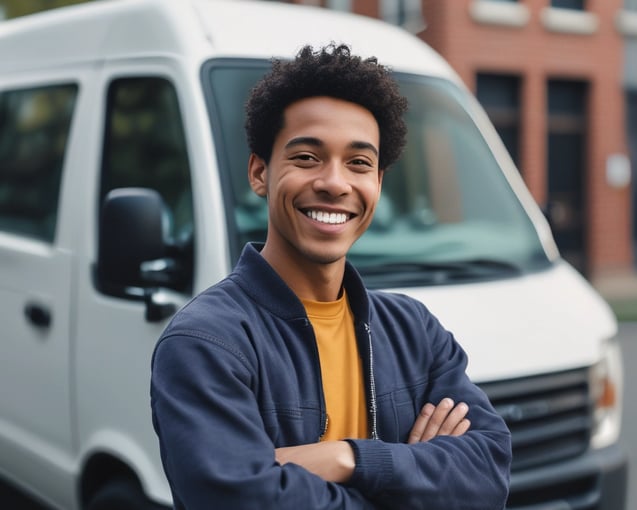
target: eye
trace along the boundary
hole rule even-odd
[[[289,156],[290,161],[295,165],[300,167],[305,168],[311,167],[316,164],[319,160],[316,156],[310,153],[300,153]]]
[[[375,164],[370,159],[357,157],[350,160],[349,165],[356,169],[360,171],[365,171],[370,170],[375,168]]]

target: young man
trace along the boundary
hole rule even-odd
[[[154,423],[160,442],[163,463],[177,509],[331,509],[350,508],[503,509],[506,500],[511,452],[509,432],[482,392],[465,376],[466,354],[422,304],[402,295],[367,291],[355,270],[345,261],[348,250],[369,226],[381,191],[384,171],[400,156],[406,131],[402,116],[407,107],[387,69],[372,60],[352,56],[347,46],[329,46],[318,51],[306,46],[292,62],[275,61],[272,72],[255,87],[248,101],[246,126],[251,152],[248,175],[253,191],[268,199],[268,233],[264,246],[247,245],[234,270],[226,279],[196,297],[174,317],[159,341],[154,357],[151,391]]]

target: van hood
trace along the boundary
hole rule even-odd
[[[562,370],[591,365],[600,359],[603,342],[615,336],[617,329],[616,320],[610,308],[585,279],[564,261],[558,261],[548,270],[509,279],[461,285],[397,289],[391,290],[409,295],[424,303],[464,348],[469,357],[468,373],[475,382],[485,382]]]

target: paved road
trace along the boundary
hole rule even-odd
[[[623,349],[624,373],[625,380],[624,391],[624,407],[622,439],[629,453],[630,464],[634,468],[629,470],[629,492],[626,510],[632,510],[637,509],[637,406],[632,404],[637,403],[637,371],[630,368],[637,366],[637,322],[620,324],[619,338]],[[28,500],[14,490],[0,484],[0,508],[8,510],[47,510],[47,509]]]
[[[622,429],[622,439],[628,451],[629,459],[629,490],[626,510],[637,510],[637,405],[637,371],[633,368],[637,366],[637,322],[632,323],[620,323],[619,337],[622,344],[624,367],[624,409]]]

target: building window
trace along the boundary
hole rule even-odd
[[[520,76],[498,74],[478,73],[476,83],[476,96],[486,111],[514,161],[519,168],[520,111]]]
[[[632,90],[627,93],[627,97],[628,137],[629,150],[633,167],[633,176],[637,175],[637,90]],[[632,214],[633,218],[632,225],[633,230],[632,233],[635,261],[637,267],[637,179],[632,178]]]
[[[383,20],[392,24],[400,26],[413,33],[421,32],[425,28],[421,7],[421,0],[381,0],[379,5],[380,9],[380,15]]]
[[[551,0],[551,7],[558,8],[577,10],[585,10],[585,0]]]
[[[597,33],[600,26],[600,21],[597,14],[585,10],[585,1],[563,0],[553,0],[550,7],[544,8],[540,11],[540,19],[543,26],[550,32],[584,35],[591,35]]]
[[[546,211],[557,244],[564,258],[583,274],[587,273],[588,263],[586,245],[586,186],[587,178],[586,155],[586,137],[588,121],[586,103],[588,95],[588,87],[586,82],[566,80],[548,80],[548,187]]]

